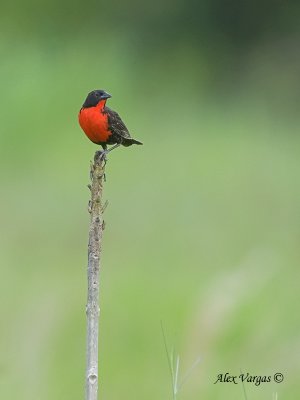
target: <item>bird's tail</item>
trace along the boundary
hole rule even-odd
[[[133,139],[132,140],[132,144],[143,145],[143,143],[137,140]]]
[[[143,145],[143,143],[139,141],[132,138],[126,138],[126,139],[122,144],[127,147],[127,146],[131,146],[132,144]]]

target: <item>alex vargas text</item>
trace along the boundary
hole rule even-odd
[[[240,382],[248,382],[253,383],[257,386],[258,386],[262,383],[271,382],[271,376],[253,375],[248,374],[250,373],[243,374],[245,373],[241,373],[238,377],[238,375],[232,375],[227,372],[224,374],[218,374],[217,377],[216,382],[215,380],[214,384],[219,383],[232,383],[237,384]]]

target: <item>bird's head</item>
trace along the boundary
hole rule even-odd
[[[104,104],[107,99],[113,97],[105,91],[103,90],[93,90],[93,91],[89,93],[82,107],[84,108],[95,107],[99,102],[104,100]]]

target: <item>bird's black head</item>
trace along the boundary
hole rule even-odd
[[[99,101],[109,99],[107,98],[111,98],[111,95],[106,92],[107,91],[101,90],[93,90],[93,91],[89,93],[83,105],[84,108],[87,108],[96,106],[99,102]]]

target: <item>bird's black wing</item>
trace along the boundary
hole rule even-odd
[[[115,138],[116,142],[122,142],[122,139],[130,139],[131,137],[129,132],[124,123],[121,119],[118,113],[112,110],[107,107],[105,107],[105,112],[107,113],[108,119],[108,127],[112,134]]]

